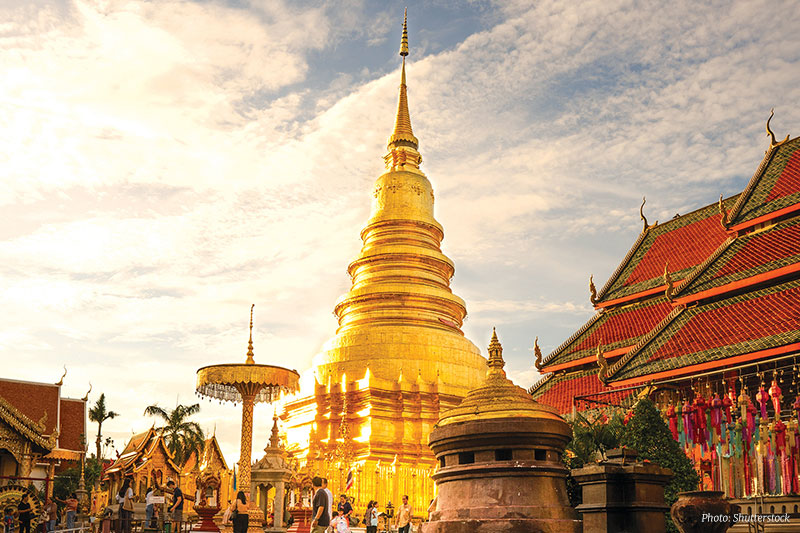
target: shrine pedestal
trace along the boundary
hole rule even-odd
[[[572,471],[572,476],[581,487],[583,496],[583,503],[577,507],[583,518],[584,531],[595,533],[616,533],[626,531],[645,531],[649,533],[664,533],[666,529],[665,513],[671,508],[664,502],[664,488],[672,477],[671,471],[651,463],[636,462],[636,452],[629,449],[608,451],[609,460],[601,464],[591,465]]]

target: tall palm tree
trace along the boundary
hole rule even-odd
[[[162,435],[169,450],[173,455],[174,460],[181,468],[193,452],[198,458],[202,455],[205,439],[204,434],[198,423],[187,419],[201,410],[199,404],[189,405],[177,405],[175,409],[168,412],[156,404],[146,407],[144,414],[148,416],[154,416],[164,421],[165,425],[156,429]]]
[[[119,416],[119,413],[112,411],[108,411],[106,407],[105,396],[103,392],[89,411],[89,417],[90,421],[98,423],[98,428],[96,440],[96,458],[102,465],[101,447],[102,431],[102,425],[105,421]]]

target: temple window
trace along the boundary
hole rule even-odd
[[[512,450],[508,449],[500,449],[495,451],[495,461],[507,461],[512,460]]]
[[[546,450],[540,449],[535,449],[534,452],[534,459],[537,461],[546,461],[547,459],[547,454]]]
[[[475,462],[474,452],[460,452],[458,455],[458,464],[471,464]]]

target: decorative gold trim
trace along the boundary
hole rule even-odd
[[[766,123],[766,132],[770,139],[770,148],[775,148],[785,143],[789,140],[790,135],[787,134],[786,138],[781,141],[776,141],[775,135],[772,131],[770,127],[770,122],[774,115],[774,108],[772,108],[768,119]]]
[[[721,219],[720,221],[723,229],[727,231],[729,223],[728,213],[725,209],[723,203],[723,196],[721,193],[718,202],[718,208],[721,215]]]
[[[590,296],[590,302],[595,306],[598,302],[597,290],[595,285],[593,282],[593,275],[590,275],[590,282],[589,286]]]
[[[534,349],[533,347],[535,358],[534,365],[537,371],[541,372],[542,368],[542,353],[538,344],[538,336],[536,336],[534,344]]]
[[[253,339],[252,340],[253,322],[253,311],[255,304],[252,304],[250,313],[249,334],[248,349],[247,353],[246,364],[250,365],[255,364],[254,362]]]
[[[608,385],[608,380],[609,366],[607,361],[604,356],[604,350],[602,349],[602,345],[603,341],[601,340],[598,344],[596,354],[597,362],[599,369],[598,374],[598,378],[603,385],[606,386]]]
[[[87,402],[89,397],[89,395],[92,390],[92,385],[90,381],[89,383],[89,388],[86,393],[84,397],[83,396],[82,401]]]
[[[64,367],[64,372],[59,381],[54,384],[57,386],[61,386],[63,385],[63,381],[64,379],[67,374],[67,369],[65,365]]]
[[[674,288],[673,280],[668,270],[668,263],[669,262],[665,263],[664,272],[663,276],[666,287],[665,291],[665,295],[668,301],[673,302]]]

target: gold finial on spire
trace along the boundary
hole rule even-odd
[[[255,364],[254,362],[253,339],[252,340],[253,322],[253,314],[254,304],[251,305],[250,321],[249,330],[250,328],[250,333],[249,337],[246,364]]]
[[[87,402],[89,397],[89,395],[92,390],[92,385],[90,381],[89,386],[89,388],[86,393],[84,397],[83,396],[82,401]]]
[[[406,57],[405,56],[409,55],[408,41],[407,24],[407,6],[404,11],[404,18],[402,35],[400,48],[399,55]]]
[[[273,419],[273,426],[271,431],[271,435],[269,441],[269,448],[275,449],[279,448],[280,443],[278,423],[278,417],[274,412]]]
[[[719,210],[721,217],[720,221],[722,226],[724,230],[727,230],[729,222],[728,217],[728,213],[725,209],[723,203],[723,196],[724,195],[720,194],[718,205]]]
[[[505,363],[502,357],[502,346],[499,341],[496,333],[496,329],[493,326],[493,332],[488,349],[489,355],[487,366],[489,366],[489,374],[494,374],[501,373],[505,375],[503,370]]]
[[[590,275],[590,282],[589,286],[590,294],[590,301],[593,305],[597,304],[598,301],[597,290],[594,283],[593,282],[593,275]]]
[[[401,69],[401,80],[397,111],[394,129],[388,141],[389,152],[384,158],[386,169],[393,170],[406,166],[417,170],[421,161],[421,157],[418,151],[418,140],[413,133],[408,106],[405,66],[405,58],[409,54],[407,28],[407,8],[404,16],[403,31],[401,41],[400,54],[403,58]]]

